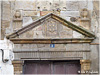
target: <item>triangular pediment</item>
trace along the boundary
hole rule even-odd
[[[42,17],[39,19],[26,26],[11,34],[7,36],[8,39],[12,39],[16,38],[23,39],[35,39],[33,38],[39,39],[37,38],[41,39],[45,39],[50,38],[48,39],[53,38],[85,38],[83,37],[95,38],[95,35],[89,31],[83,28],[73,24],[70,22],[69,22],[66,20],[54,14],[51,13],[47,15]]]

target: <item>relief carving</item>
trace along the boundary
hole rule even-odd
[[[15,21],[20,21],[21,20],[22,22],[22,15],[21,10],[16,10],[14,14],[13,19]]]
[[[85,8],[83,9],[82,10],[80,14],[81,17],[85,19],[89,17],[88,16],[89,14],[87,9]]]
[[[89,30],[90,30],[90,22],[89,15],[89,11],[85,8],[83,9],[82,10],[80,14],[81,18],[80,21],[80,26],[81,26],[86,29]]]
[[[58,22],[53,19],[48,19],[50,20],[46,20],[48,21],[44,23],[43,26],[43,32],[44,30],[43,34],[48,37],[51,37],[49,36],[54,37],[60,35],[58,34],[59,26],[58,28],[59,23],[56,23]]]

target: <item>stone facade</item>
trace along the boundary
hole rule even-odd
[[[0,23],[0,36],[2,40],[6,35],[7,35],[13,32],[15,32],[19,29],[20,29],[34,21],[49,13],[54,13],[58,15],[72,23],[78,25],[76,26],[82,27],[94,33],[96,37],[96,39],[90,44],[85,43],[81,44],[60,44],[62,45],[57,44],[56,43],[55,48],[48,48],[51,46],[48,44],[44,45],[40,44],[38,45],[34,44],[28,45],[30,44],[25,44],[19,45],[21,44],[15,44],[15,48],[14,51],[28,51],[26,50],[30,49],[30,51],[38,51],[36,50],[43,51],[41,50],[48,51],[67,51],[73,51],[72,56],[76,55],[80,57],[80,59],[90,60],[91,61],[90,66],[91,64],[90,70],[99,71],[99,66],[98,68],[99,62],[98,64],[99,60],[99,38],[100,34],[99,32],[100,28],[99,23],[99,1],[92,1],[86,0],[82,1],[74,0],[76,1],[60,0],[52,0],[48,1],[46,0],[42,1],[37,0],[29,1],[19,1],[15,0],[17,1],[2,1],[1,4],[1,12],[2,16],[0,16],[2,18]],[[60,24],[57,29],[55,26],[55,32],[53,32],[58,34],[56,36],[52,34],[52,37],[48,29],[45,31],[44,27],[51,25],[51,22],[46,22],[48,23],[47,25],[45,21],[44,23],[23,34],[16,38],[24,39],[41,38],[62,38],[68,37],[66,38],[86,38],[88,37],[84,36],[81,34],[61,24]],[[21,19],[14,19],[14,15],[16,11],[17,10],[21,11]],[[86,8],[88,11],[87,20],[85,17],[85,20],[81,14],[81,13],[84,8]],[[71,55],[70,52],[67,52],[70,54],[68,55],[67,54],[63,52],[61,53],[55,53],[55,56],[57,56],[61,55],[62,57],[66,56],[70,56]],[[20,52],[19,54],[15,53],[15,58],[20,58]],[[30,57],[29,55],[33,56],[36,55],[37,54],[33,54],[33,55],[30,53],[29,52],[28,57]],[[85,65],[84,64],[84,62],[88,63],[90,62],[84,61],[83,63],[83,60],[81,64]],[[22,58],[27,54],[25,53],[24,52]],[[55,20],[55,24],[58,25],[59,22],[56,22]],[[42,57],[43,53],[40,53],[41,57]],[[74,50],[76,51],[80,51],[78,52],[74,52]],[[44,58],[47,56],[44,52],[45,55]],[[53,53],[51,52],[51,57]],[[53,22],[52,25],[53,27]],[[52,29],[51,31],[53,31]],[[50,27],[49,28],[50,30]],[[34,47],[34,50],[33,49]],[[59,49],[61,50],[58,50]],[[49,59],[49,56],[48,57]]]

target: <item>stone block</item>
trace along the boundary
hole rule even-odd
[[[34,1],[16,1],[15,4],[15,9],[28,10],[36,10],[36,2]]]
[[[34,34],[34,32],[32,31],[28,31],[26,35],[26,38],[32,39]]]
[[[20,44],[14,44],[14,51],[20,51],[22,49],[22,45]]]
[[[72,31],[68,31],[64,30],[60,32],[59,33],[59,37],[62,38],[72,38]]]
[[[90,44],[85,43],[87,44],[85,44],[84,42],[82,50],[90,50]]]
[[[60,11],[60,16],[63,17],[79,17],[80,15],[79,11]]]
[[[73,31],[73,38],[83,38],[85,37],[81,34],[75,31]]]
[[[37,44],[37,47],[40,48],[44,48],[45,46],[45,44]]]
[[[5,34],[11,34],[12,32],[11,28],[7,27],[9,28],[6,28]]]
[[[33,39],[34,38],[43,38],[43,36],[42,31],[34,31]]]
[[[62,50],[66,49],[66,45],[62,44],[55,44],[55,47],[53,47],[59,50],[61,50],[64,49]]]
[[[40,25],[32,29],[34,31],[42,31],[43,27],[44,26]]]
[[[66,50],[70,51],[69,50],[75,51],[73,50],[82,50],[83,46],[83,44],[66,44]]]
[[[11,19],[11,11],[10,2],[6,1],[3,1],[2,11],[3,9],[2,14],[2,20],[5,20],[10,21]]]
[[[93,10],[93,1],[88,1],[88,2],[87,6],[88,10]]]
[[[53,0],[53,10],[58,10],[56,9],[60,8],[60,1],[55,0],[54,2]]]
[[[87,0],[82,0],[84,1],[78,1],[79,3],[79,10],[85,8],[87,8],[87,4],[88,4]]]
[[[60,7],[61,11],[66,11],[66,0],[61,0],[60,3]]]
[[[47,15],[48,14],[54,12],[52,11],[40,11],[40,15],[43,16]]]
[[[9,27],[10,27],[10,21],[8,20],[4,20],[0,21],[2,22],[2,28],[5,29]]]
[[[74,10],[75,11],[79,9],[79,2],[75,0],[76,1],[67,1],[66,5],[66,9],[72,11]]]
[[[27,10],[29,11],[23,11],[23,16],[28,16],[26,17],[33,16],[40,16],[40,11],[31,11]]]
[[[83,19],[85,20],[81,19],[80,24],[80,26],[88,30],[90,30],[90,20],[88,19]]]
[[[49,12],[52,8],[52,0],[48,1],[43,0],[41,1],[37,1],[36,4],[36,10],[43,11],[48,11],[49,9]]]
[[[62,38],[72,38],[72,29],[71,29],[67,27],[62,25],[63,27],[64,28],[60,31],[59,32],[59,36]]]
[[[21,26],[24,26],[28,23],[33,21],[31,17],[23,17],[23,25]]]
[[[19,22],[13,22],[13,30],[15,31],[21,28],[22,28],[22,21],[17,21]]]
[[[20,35],[19,38],[28,39],[33,39],[34,31],[30,31],[32,30],[28,31]]]

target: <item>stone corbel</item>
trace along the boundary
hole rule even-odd
[[[89,60],[80,60],[81,68],[81,73],[85,73],[85,74],[89,73],[90,69],[90,67],[91,61]]]

